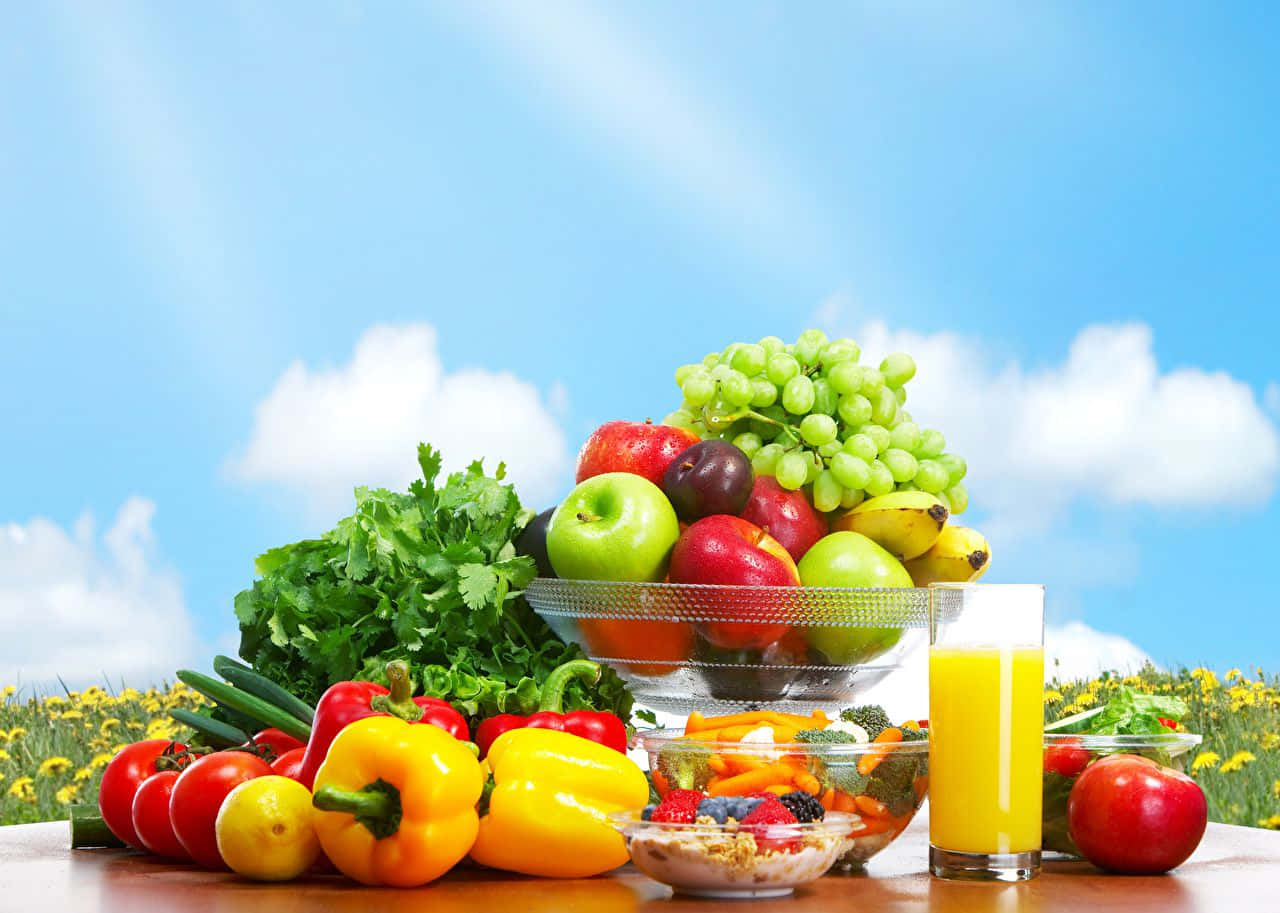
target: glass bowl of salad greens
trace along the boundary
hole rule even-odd
[[[1189,710],[1181,699],[1170,695],[1148,694],[1123,685],[1105,705],[1047,724],[1044,732],[1042,845],[1044,851],[1078,858],[1080,854],[1070,835],[1067,822],[1067,802],[1076,780],[1089,765],[1101,757],[1118,754],[1132,754],[1148,758],[1163,766],[1186,772],[1187,757],[1202,741],[1201,735],[1188,732],[1180,725]]]
[[[905,829],[928,796],[928,735],[912,721],[895,727],[879,705],[853,707],[830,719],[820,711],[804,716],[768,709],[710,717],[693,712],[683,728],[655,729],[638,734],[637,745],[647,753],[655,790],[661,797],[674,788],[701,791],[712,797],[733,797],[772,792],[813,810],[847,815],[850,823],[835,866],[843,869],[860,866],[888,845]]]

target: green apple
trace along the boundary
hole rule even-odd
[[[841,531],[827,535],[812,546],[797,565],[802,585],[826,587],[913,587],[912,579],[901,563],[890,553],[868,537],[852,531]],[[902,629],[887,627],[818,626],[805,629],[809,643],[824,654],[830,662],[843,665],[868,662],[892,648],[901,637]]]
[[[627,472],[611,472],[591,477],[577,485],[552,516],[546,538],[548,557],[557,576],[568,579],[605,580],[646,582],[663,580],[671,551],[679,536],[679,523],[672,505],[659,487],[642,476]]]

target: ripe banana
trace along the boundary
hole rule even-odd
[[[960,526],[947,525],[927,553],[904,563],[917,587],[924,587],[931,583],[946,582],[973,582],[980,578],[990,565],[990,546],[982,534],[973,529]]]
[[[836,518],[832,525],[833,531],[853,531],[866,536],[900,559],[911,559],[926,553],[938,538],[943,529],[948,516],[948,509],[932,494],[918,491],[897,491],[870,499]]]

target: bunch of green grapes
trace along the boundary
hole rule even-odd
[[[805,487],[815,507],[823,512],[854,507],[864,499],[899,490],[922,490],[935,495],[954,513],[964,512],[969,501],[962,482],[967,465],[961,456],[945,452],[946,440],[939,430],[919,427],[905,409],[906,385],[917,372],[913,359],[903,352],[889,355],[876,367],[860,364],[861,348],[849,338],[830,340],[820,329],[803,331],[793,345],[771,335],[755,343],[734,343],[696,363],[681,366],[674,375],[684,397],[681,407],[664,418],[664,423],[691,429],[702,437],[728,439],[747,454],[756,473],[774,476],[780,486],[791,491]]]

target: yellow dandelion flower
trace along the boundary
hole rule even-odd
[[[89,741],[89,749],[95,752],[106,748],[109,744],[109,740],[103,737],[95,737]]]
[[[120,699],[124,701],[136,701],[141,698],[141,694],[135,689],[130,687],[123,690],[120,695]]]
[[[1269,829],[1280,830],[1280,813],[1267,818],[1261,819],[1258,822],[1258,826]]]
[[[73,766],[70,759],[62,756],[52,756],[41,762],[38,771],[38,775],[45,776],[58,775],[64,773]]]
[[[11,755],[4,749],[0,749],[0,761],[6,761],[11,759]]]
[[[1044,691],[1043,699],[1044,704],[1049,705],[1055,704],[1061,702],[1063,699],[1061,692],[1055,689],[1048,689]]]
[[[1221,759],[1218,753],[1211,751],[1205,751],[1199,753],[1192,762],[1191,767],[1192,772],[1196,772],[1207,767],[1212,767],[1218,764]]]
[[[55,797],[58,802],[63,805],[68,805],[76,798],[79,792],[79,786],[73,783],[65,785],[56,791]]]
[[[160,712],[162,708],[160,701],[154,697],[149,697],[142,702],[141,706],[144,711],[151,714],[155,714]]]
[[[101,767],[105,767],[114,757],[114,753],[101,752],[94,755],[90,762],[89,767],[93,769],[97,769]]]
[[[52,695],[45,698],[43,703],[45,708],[49,708],[65,706],[68,702],[67,699],[60,695]]]
[[[1081,709],[1097,704],[1097,696],[1095,692],[1086,691],[1076,697],[1074,704]]]
[[[25,727],[17,726],[8,731],[5,740],[7,742],[12,742],[27,735],[28,731]]]
[[[121,721],[117,718],[113,717],[108,718],[103,720],[100,726],[99,730],[102,735],[105,736],[113,730],[117,728],[121,725]]]
[[[129,745],[126,743],[118,743],[110,749],[113,757],[121,751],[123,751]]]
[[[35,803],[36,799],[33,777],[27,776],[23,776],[14,781],[10,786],[7,793],[10,797],[23,801]]]
[[[0,773],[0,782],[3,782],[6,778],[4,774]]]
[[[1273,784],[1273,794],[1276,798],[1280,799],[1280,779],[1277,779]]]
[[[170,739],[177,733],[177,728],[172,721],[167,718],[161,717],[157,717],[149,722],[146,729],[146,736],[150,739],[157,739],[159,738]]]
[[[74,709],[64,712],[61,716],[61,720],[78,720],[84,718],[84,714],[79,710]]]
[[[1241,770],[1247,764],[1256,761],[1256,757],[1250,751],[1245,750],[1238,751],[1220,765],[1219,771],[1226,773]]]
[[[1224,680],[1230,682],[1242,677],[1242,671],[1238,668],[1231,668],[1223,676]]]
[[[13,695],[17,690],[16,686],[12,685],[7,685],[2,689],[0,689],[0,697],[3,697],[7,702],[7,698]]]
[[[145,728],[145,724],[140,721],[130,720],[125,723],[127,729],[134,730],[141,730]]]
[[[94,771],[88,767],[84,767],[77,770],[73,777],[73,782],[82,782],[91,779],[94,775]]]

